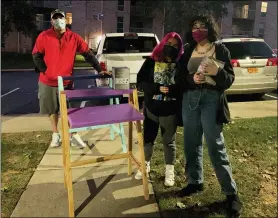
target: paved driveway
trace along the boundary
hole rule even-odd
[[[21,114],[36,113],[39,111],[38,104],[38,74],[31,71],[29,72],[7,72],[1,73],[1,114],[4,115]],[[95,85],[95,80],[80,80],[75,83],[76,88],[82,88]],[[78,75],[85,74],[90,74],[94,71],[86,70],[76,70],[74,73]]]

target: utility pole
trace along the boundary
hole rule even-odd
[[[20,53],[20,34],[18,30],[17,32],[17,41],[18,53]]]
[[[101,10],[99,14],[98,15],[98,20],[100,21],[100,25],[101,37],[103,34],[103,30],[102,19],[104,15],[103,14],[103,0],[101,0]]]
[[[161,37],[164,37],[165,33],[165,19],[166,15],[165,8],[166,1],[164,1],[163,4],[163,36]]]

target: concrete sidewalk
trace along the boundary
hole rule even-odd
[[[237,102],[229,103],[229,106],[232,118],[256,118],[272,116],[277,116],[277,100],[270,100],[268,101],[262,101],[242,102]]]
[[[76,216],[81,217],[160,217],[159,210],[153,192],[152,185],[149,183],[150,195],[150,200],[146,201],[143,195],[143,190],[142,181],[135,180],[133,174],[130,178],[127,174],[127,159],[122,159],[93,164],[72,169],[74,198]],[[11,217],[64,217],[68,216],[68,211],[67,192],[63,185],[62,152],[61,148],[49,148],[38,167],[18,203]],[[89,147],[82,150],[72,147],[71,152],[72,160],[85,160],[105,155],[118,154],[122,152],[121,148],[120,137],[117,137],[114,141],[110,141],[109,136],[109,129],[101,129],[82,133],[82,138],[88,142]],[[134,143],[133,145],[135,157],[139,158],[138,145]],[[127,133],[127,126],[125,130]]]

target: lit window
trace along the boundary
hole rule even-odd
[[[66,13],[66,24],[71,25],[72,23],[72,13]]]
[[[243,18],[247,19],[249,14],[249,5],[244,5],[242,9],[242,18]]]
[[[268,3],[266,2],[262,2],[261,7],[261,17],[266,17]]]
[[[267,8],[268,4],[267,2],[262,2],[261,7],[261,12],[267,12]]]

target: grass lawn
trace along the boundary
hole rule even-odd
[[[267,117],[269,118],[252,119],[234,120],[236,122],[225,127],[225,140],[229,156],[233,169],[234,178],[238,186],[240,197],[244,204],[242,217],[276,217],[277,213],[277,143],[277,117]],[[163,183],[164,181],[164,164],[163,147],[161,143],[161,139],[158,139],[152,161],[151,176],[153,183],[155,193],[161,210],[165,217],[225,217],[224,202],[225,196],[221,193],[219,184],[215,175],[207,153],[207,147],[204,145],[204,166],[205,190],[201,193],[190,197],[178,198],[174,196],[173,192],[182,188],[186,185],[183,166],[184,160],[183,148],[182,129],[180,128],[177,135],[177,161],[175,169],[176,171],[176,186],[169,188],[165,188]],[[177,205],[182,208],[179,210]]]
[[[19,199],[25,188],[32,176],[36,168],[43,156],[49,145],[49,141],[51,140],[51,134],[47,132],[32,132],[30,133],[24,133],[2,134],[1,147],[2,158],[1,159],[1,216],[4,217],[10,217]]]
[[[34,69],[35,67],[34,63],[33,62],[32,56],[30,53],[26,54],[21,54],[9,52],[2,52],[1,55],[1,65],[2,69]],[[77,67],[91,67],[91,65],[87,63],[83,57],[84,56],[78,55],[76,55],[75,63],[74,66]]]
[[[244,204],[244,208],[242,217],[274,217],[277,213],[277,179],[276,175],[277,169],[277,117],[270,117],[266,118],[234,120],[236,122],[225,127],[225,138],[228,152],[233,168],[234,177],[237,183],[241,198]],[[191,197],[178,198],[173,195],[175,190],[179,190],[187,184],[184,175],[183,162],[184,164],[182,137],[182,129],[180,128],[177,133],[177,144],[176,185],[170,188],[164,188],[164,165],[163,148],[160,137],[157,141],[155,152],[152,162],[151,178],[160,209],[165,217],[223,217],[225,213],[223,201],[225,197],[220,191],[220,187],[218,183],[208,157],[206,145],[204,149],[204,165],[205,187],[205,191]],[[47,132],[36,132],[32,133],[2,134],[2,161],[1,176],[2,180],[1,193],[2,203],[1,201],[2,215],[6,217],[10,216],[19,199],[46,150],[52,135]],[[177,208],[178,203],[181,208]]]

